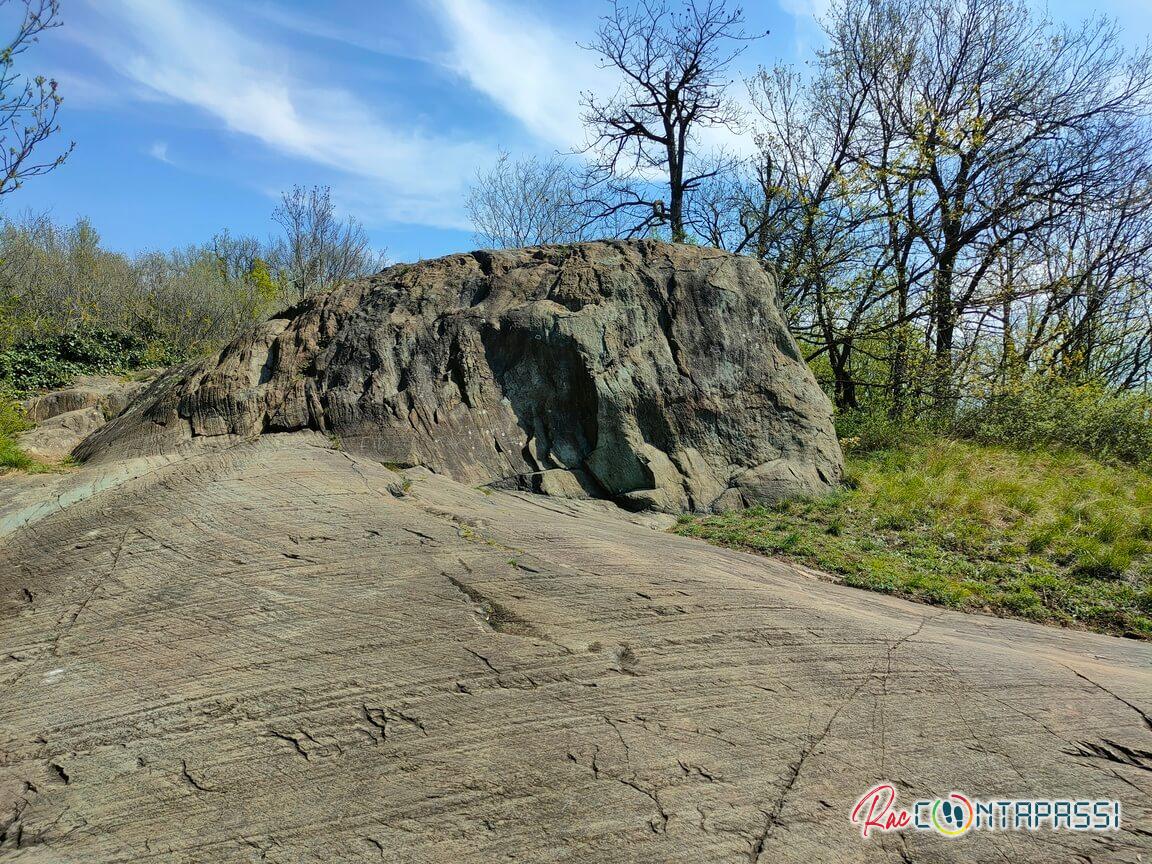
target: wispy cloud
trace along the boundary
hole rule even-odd
[[[794,41],[793,50],[798,57],[804,57],[808,55],[813,42],[819,43],[823,37],[820,22],[828,13],[832,5],[832,0],[778,0],[779,7],[792,17],[794,26]]]
[[[518,119],[533,136],[562,149],[583,145],[584,133],[580,117],[580,93],[585,90],[601,91],[612,85],[610,77],[597,67],[594,55],[578,46],[574,34],[564,33],[534,16],[527,5],[516,6],[491,0],[429,0],[430,5],[438,12],[450,42],[446,63],[507,113]]]
[[[380,115],[341,86],[292,74],[290,57],[271,46],[251,40],[214,15],[183,0],[100,0],[98,11],[112,28],[87,40],[90,47],[121,74],[167,100],[191,105],[209,114],[229,130],[256,139],[275,151],[337,170],[343,174],[372,184],[383,200],[382,216],[444,227],[462,227],[460,196],[464,183],[479,165],[492,161],[492,149],[482,143],[450,139]]]
[[[514,0],[426,0],[440,13],[450,45],[446,63],[508,114],[516,118],[536,138],[561,149],[580,148],[586,143],[586,132],[581,119],[581,95],[587,91],[608,96],[621,84],[621,74],[601,65],[596,54],[576,44],[578,35],[532,16],[529,7]],[[743,154],[752,150],[750,139],[723,127],[703,127],[697,131],[698,146],[702,153],[718,149]],[[747,101],[742,81],[736,80],[729,95],[745,108]],[[831,2],[827,0],[785,0],[785,2]],[[592,33],[578,34],[591,42]]]
[[[263,3],[250,10],[253,15],[275,26],[310,39],[319,39],[345,45],[375,54],[429,63],[434,61],[426,47],[409,32],[382,30],[378,28],[361,26],[359,21],[335,22],[321,15],[305,13],[283,6]]]
[[[168,153],[169,146],[167,142],[161,141],[155,141],[148,149],[148,155],[158,161],[168,164],[173,164]]]
[[[781,9],[796,18],[805,17],[818,19],[827,13],[831,6],[831,0],[778,0]]]

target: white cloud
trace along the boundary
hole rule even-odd
[[[446,64],[517,120],[538,139],[561,149],[581,148],[586,140],[580,105],[582,93],[590,91],[602,96],[614,92],[621,82],[616,70],[601,68],[596,54],[577,45],[577,39],[591,41],[592,33],[575,33],[556,28],[532,16],[527,7],[503,0],[427,0],[442,18],[451,44]],[[697,130],[698,149],[703,153],[719,150],[746,156],[754,150],[750,138],[723,127],[702,127]],[[744,85],[736,73],[729,94],[744,110],[748,108]]]
[[[418,41],[414,44],[412,34],[400,31],[388,32],[375,27],[356,26],[360,21],[336,23],[320,15],[302,13],[285,7],[265,3],[249,11],[261,19],[291,32],[313,39],[323,39],[384,56],[402,58],[419,62],[433,62]]]
[[[795,18],[806,18],[818,19],[826,14],[831,6],[831,0],[779,0],[779,5],[782,10]]]
[[[778,0],[779,7],[792,17],[794,26],[793,41],[793,50],[796,56],[803,58],[809,55],[813,43],[823,42],[823,33],[820,23],[832,7],[832,0]]]
[[[114,31],[86,41],[115,69],[167,100],[188,104],[207,112],[231,131],[257,139],[275,151],[328,167],[373,185],[385,203],[384,217],[447,227],[463,227],[460,203],[463,185],[477,167],[493,160],[492,149],[477,142],[450,140],[379,115],[346,90],[292,73],[291,58],[244,36],[218,18],[184,0],[101,0],[98,11],[111,20]]]
[[[163,141],[156,141],[148,148],[148,155],[161,162],[168,164],[173,164],[168,154],[168,143]]]
[[[533,16],[525,6],[518,7],[489,0],[428,0],[443,21],[450,43],[446,64],[517,120],[534,136],[563,150],[584,144],[584,132],[580,117],[580,95],[583,90],[604,91],[613,86],[610,77],[598,67],[593,54],[577,46],[574,34],[559,31]]]

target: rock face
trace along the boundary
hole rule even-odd
[[[106,419],[99,407],[87,407],[60,413],[46,420],[35,427],[16,436],[17,443],[23,451],[33,458],[48,461],[56,461],[66,458],[79,443],[105,424]]]
[[[25,413],[29,419],[35,422],[42,422],[68,412],[97,407],[106,418],[111,418],[121,413],[134,397],[144,389],[146,380],[158,374],[150,371],[146,376],[131,380],[116,376],[78,376],[68,388],[32,397],[23,403]]]
[[[842,459],[831,421],[831,406],[806,367],[776,305],[774,284],[759,263],[715,250],[645,241],[592,243],[462,255],[393,268],[301,303],[228,346],[218,356],[163,376],[122,415],[76,449],[79,458],[154,454],[198,437],[226,444],[271,432],[313,429],[336,436],[347,450],[400,466],[423,465],[461,482],[527,488],[550,494],[612,498],[624,506],[672,511],[720,509],[829,490],[839,480]]]
[[[16,436],[19,446],[33,458],[53,462],[66,458],[77,445],[112,418],[119,414],[146,385],[144,380],[129,380],[116,376],[78,376],[69,388],[32,397],[23,403],[24,412],[37,426]]]

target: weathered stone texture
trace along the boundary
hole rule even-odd
[[[628,513],[608,504],[472,488],[417,468],[396,473],[306,432],[232,446],[0,480],[0,861],[16,864],[890,864],[1146,864],[1152,856],[1152,758],[1149,754],[1152,644],[958,612],[837,585],[792,565],[657,531],[671,516]],[[1121,831],[973,831],[958,840],[914,829],[862,838],[848,817],[858,796],[886,779],[899,789],[898,807],[954,790],[985,800],[1063,795],[1123,801]]]
[[[805,365],[776,305],[773,282],[758,262],[711,249],[643,241],[594,243],[451,256],[414,265],[400,265],[292,308],[202,363],[174,371],[159,381],[127,412],[80,447],[78,456],[145,455],[170,449],[193,438],[246,439],[266,432],[314,429],[337,436],[347,449],[396,465],[424,465],[461,482],[529,488],[553,494],[611,498],[628,507],[674,511],[746,504],[830,490],[840,479],[841,461],[828,402]]]

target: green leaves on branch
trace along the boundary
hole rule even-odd
[[[150,340],[137,333],[94,328],[32,338],[24,341],[0,353],[0,379],[18,394],[67,386],[79,374],[122,374],[136,369],[169,365],[182,359],[181,353],[172,346],[154,338]]]

